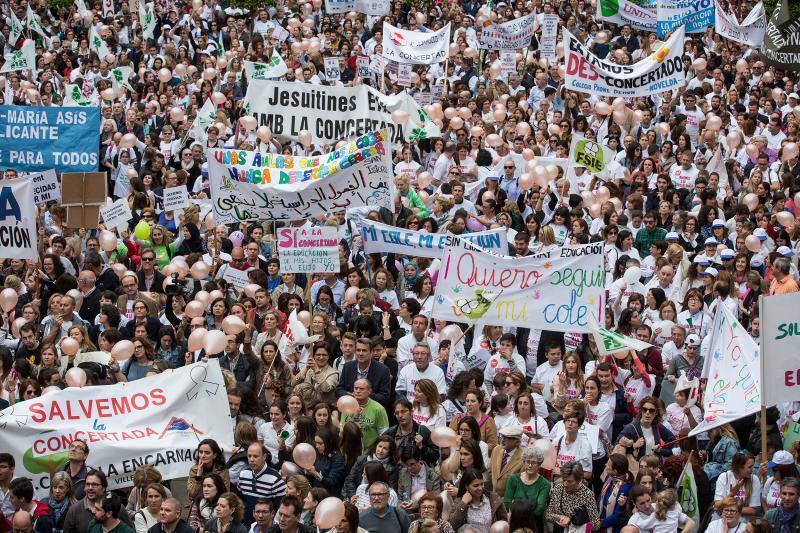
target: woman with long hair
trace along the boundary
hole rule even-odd
[[[360,427],[354,421],[350,420],[345,423],[342,427],[340,445],[340,451],[345,460],[345,467],[348,472],[352,470],[357,460],[362,454],[362,437]]]
[[[248,529],[241,522],[244,516],[244,505],[241,499],[237,495],[232,492],[226,492],[219,496],[215,510],[217,515],[208,520],[202,529],[203,533],[247,533]]]
[[[619,454],[610,454],[603,473],[603,483],[597,500],[597,504],[600,511],[601,528],[608,528],[615,533],[619,533],[622,527],[627,521],[627,514],[625,510],[625,501],[632,487],[632,477],[630,473],[626,456]]]
[[[720,474],[715,484],[714,503],[716,508],[725,498],[732,497],[741,505],[741,515],[746,516],[753,516],[759,513],[761,509],[761,484],[757,476],[753,474],[754,459],[747,451],[739,451],[732,457],[730,469]]]
[[[362,482],[363,472],[367,463],[372,462],[377,462],[384,468],[387,478],[391,486],[397,486],[397,479],[399,474],[397,446],[394,439],[387,435],[382,435],[375,441],[370,449],[369,453],[361,455],[350,470],[345,480],[342,493],[345,498],[349,498],[356,494],[357,489]]]
[[[274,398],[287,398],[291,392],[292,374],[291,370],[288,365],[284,362],[279,352],[277,343],[271,340],[266,340],[261,347],[260,352],[260,365],[257,376],[261,379],[257,379],[257,384],[267,402],[271,403]]]
[[[451,526],[457,531],[464,524],[468,523],[483,533],[488,533],[490,526],[498,521],[506,520],[507,514],[501,498],[492,491],[486,491],[484,478],[482,473],[474,468],[467,468],[461,477],[450,517]]]
[[[141,336],[136,336],[132,341],[134,348],[134,353],[123,365],[121,369],[121,375],[128,381],[133,381],[143,378],[152,368],[155,357],[155,350],[148,338]]]
[[[314,465],[307,470],[312,485],[326,489],[333,496],[340,496],[346,472],[344,456],[339,452],[338,432],[324,426],[318,427],[314,439],[314,445],[317,455]]]
[[[553,384],[553,392],[552,403],[554,408],[560,412],[567,401],[577,399],[584,385],[584,376],[581,364],[580,356],[575,352],[569,352],[563,357],[562,367],[562,371],[558,373]]]
[[[225,490],[229,490],[229,475],[225,465],[225,458],[221,449],[215,440],[211,439],[204,439],[197,445],[197,463],[190,468],[189,474],[187,480],[187,495],[192,501],[202,493],[202,480],[208,474],[216,474],[222,479],[225,486]]]
[[[414,421],[430,430],[446,426],[446,413],[440,401],[440,395],[434,382],[429,379],[421,379],[414,384],[415,394],[412,404],[412,416]]]
[[[483,408],[485,397],[483,390],[475,388],[467,390],[465,398],[465,412],[453,417],[449,427],[455,431],[458,427],[459,421],[466,416],[471,416],[476,420],[480,428],[480,439],[488,444],[490,454],[498,442],[497,435],[497,428],[492,417],[483,413]]]

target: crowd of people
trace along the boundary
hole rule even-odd
[[[764,63],[757,49],[719,36],[712,26],[684,42],[685,87],[646,97],[618,99],[564,90],[563,46],[551,62],[540,53],[542,17],[559,16],[559,40],[565,28],[601,59],[625,65],[647,58],[662,42],[655,33],[603,21],[593,1],[393,2],[388,16],[328,12],[321,1],[243,7],[223,0],[155,1],[153,36],[144,37],[138,1],[45,2],[3,1],[0,42],[6,55],[31,38],[36,44],[36,71],[6,72],[0,80],[3,105],[58,106],[82,100],[102,110],[99,157],[112,199],[126,198],[134,218],[113,238],[106,227],[72,227],[62,204],[38,205],[38,260],[4,260],[2,285],[18,295],[0,329],[0,408],[36,398],[47,388],[63,388],[79,368],[90,386],[137,381],[189,364],[216,359],[224,371],[235,449],[223,451],[214,439],[201,440],[186,478],[166,480],[153,465],[137,469],[132,488],[109,490],[106,475],[93,465],[88,442],[72,441],[66,463],[52,476],[48,497],[36,494],[31,479],[13,474],[22,459],[0,449],[0,532],[73,533],[313,533],[317,505],[330,496],[344,500],[344,514],[334,533],[688,532],[800,532],[798,449],[783,442],[800,416],[800,400],[766,408],[764,424],[755,414],[688,438],[702,420],[703,370],[715,314],[727,307],[756,342],[759,337],[758,298],[798,292],[800,89],[797,73]],[[303,275],[282,270],[274,238],[282,223],[264,220],[218,225],[210,211],[207,149],[221,147],[296,155],[323,154],[334,146],[277,139],[268,128],[244,128],[245,61],[270,63],[274,51],[288,65],[282,80],[317,85],[371,85],[388,95],[407,91],[420,101],[442,136],[394,145],[395,209],[353,208],[286,225],[339,228],[339,272]],[[360,218],[415,231],[463,235],[499,227],[507,235],[507,255],[522,258],[574,244],[604,242],[607,298],[604,327],[653,346],[603,356],[592,334],[485,325],[450,335],[449,323],[431,317],[440,261],[422,256],[363,252]],[[391,63],[362,77],[357,59],[380,60],[383,21],[416,32],[452,28],[447,62],[415,66],[407,87]],[[514,70],[501,69],[498,50],[478,50],[482,27],[534,13],[538,23],[529,47],[517,50]],[[537,158],[567,158],[574,139],[596,140],[615,154],[602,179],[579,165],[558,165],[536,172]],[[227,343],[218,354],[189,343],[192,331],[224,330]],[[164,210],[164,188],[186,185],[193,203],[181,213]],[[79,353],[112,352],[123,339],[134,343],[127,360],[76,362]],[[281,343],[293,313],[317,340],[303,345]],[[199,134],[193,120],[209,99],[216,106],[214,121]],[[292,451],[303,443],[317,452],[313,465],[298,466]],[[246,271],[249,283],[242,291],[227,282],[226,269]],[[679,482],[687,463],[695,477],[696,499]],[[749,0],[724,7],[743,19],[754,6]],[[339,59],[340,79],[326,78],[325,58]],[[130,79],[121,85],[111,70],[130,66]],[[234,315],[245,327],[231,334],[223,323]],[[3,179],[25,179],[20,168],[7,168]],[[478,365],[449,364],[463,353]],[[13,20],[28,21],[21,35]]]

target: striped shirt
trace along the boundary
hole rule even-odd
[[[251,468],[247,468],[241,471],[239,475],[239,481],[237,487],[239,492],[245,501],[245,518],[244,523],[248,524],[252,523],[252,512],[256,502],[260,499],[270,499],[273,503],[273,508],[277,509],[279,505],[280,500],[284,495],[286,491],[286,487],[285,483],[278,472],[265,464],[263,468],[256,474]]]

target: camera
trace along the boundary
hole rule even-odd
[[[167,296],[174,297],[180,295],[187,295],[189,291],[188,292],[187,285],[187,280],[180,280],[177,273],[171,274],[172,282],[165,287],[165,292]]]

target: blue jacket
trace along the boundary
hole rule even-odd
[[[632,484],[616,480],[610,489],[604,494],[602,492],[598,498],[598,507],[600,512],[601,524],[601,529],[606,528],[610,528],[613,533],[619,533],[624,525],[627,523],[626,505],[619,505],[617,500],[622,496],[627,497],[632,487]]]
[[[619,443],[620,438],[625,437],[635,442],[644,435],[639,420],[635,420],[624,427],[614,442]],[[675,440],[673,433],[664,425],[653,426],[655,445]],[[626,453],[631,454],[638,460],[645,455],[645,447],[643,446],[637,450],[632,447],[626,448]],[[657,454],[663,457],[668,457],[673,455],[671,446],[660,450]]]

